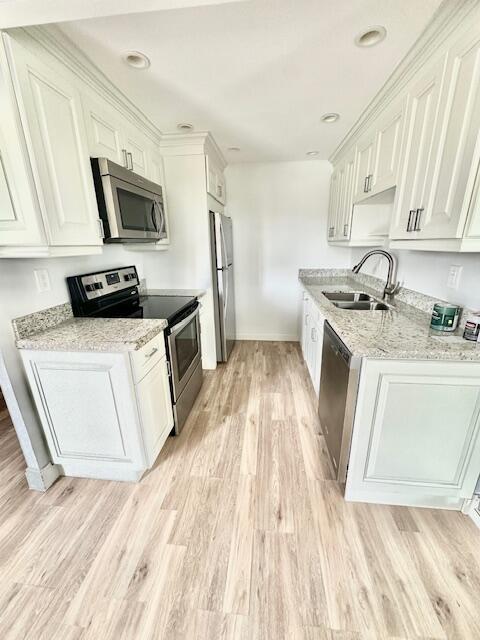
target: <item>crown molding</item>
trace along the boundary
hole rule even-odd
[[[35,45],[40,47],[49,53],[95,91],[118,109],[137,126],[141,127],[147,135],[160,142],[162,132],[153,123],[121,90],[116,87],[102,71],[55,25],[42,25],[37,26],[11,29],[6,31],[12,37],[23,41],[28,40]]]
[[[361,114],[329,158],[331,163],[335,164],[359,136],[370,126],[380,113],[408,84],[419,69],[431,60],[440,49],[444,48],[446,40],[456,31],[469,27],[472,13],[476,11],[480,14],[478,0],[444,0],[428,24],[417,40]],[[480,19],[480,15],[476,18]]]
[[[218,145],[209,131],[198,131],[200,132],[182,133],[166,133],[162,134],[160,145],[162,152],[166,155],[182,155],[203,154],[207,153],[210,156],[214,156],[215,164],[223,171],[227,165],[227,163]]]

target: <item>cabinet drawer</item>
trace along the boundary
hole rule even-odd
[[[136,382],[140,381],[148,372],[165,354],[165,344],[163,331],[151,340],[140,349],[136,351],[131,352],[130,357],[132,365],[134,380]]]

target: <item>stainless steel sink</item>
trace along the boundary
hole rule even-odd
[[[351,310],[355,310],[374,311],[378,310],[383,311],[390,310],[390,306],[384,303],[376,301],[375,299],[371,299],[371,301],[356,301],[352,302],[344,301],[332,301],[332,304],[338,308],[342,309]]]
[[[364,292],[322,292],[324,296],[328,299],[332,301],[351,302],[366,301],[370,302],[376,299]]]

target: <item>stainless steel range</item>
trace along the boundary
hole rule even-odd
[[[138,274],[135,265],[109,270],[79,275],[67,278],[74,315],[78,317],[129,318],[153,318],[166,319],[168,324],[165,334],[166,348],[169,365],[170,384],[175,423],[174,428],[175,435],[180,432],[187,418],[202,385],[203,376],[201,362],[201,352],[199,310],[200,305],[196,297],[186,296],[140,295],[138,290],[139,282]]]

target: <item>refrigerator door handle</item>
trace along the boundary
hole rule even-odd
[[[220,218],[219,226],[220,228],[221,243],[222,249],[222,267],[227,267],[228,265],[228,256],[227,249],[224,232],[223,225]]]

